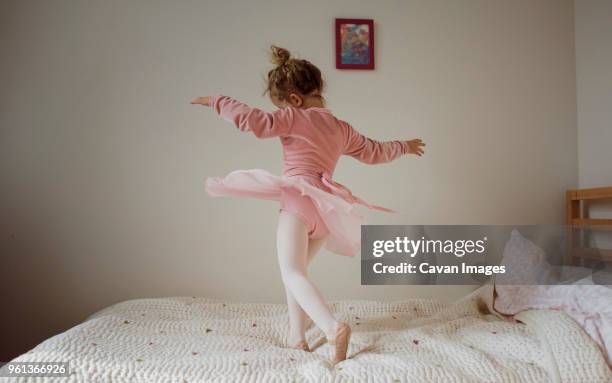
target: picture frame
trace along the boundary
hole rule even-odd
[[[373,70],[375,66],[374,54],[375,50],[374,41],[374,23],[373,19],[361,19],[335,18],[335,25],[336,53],[336,69],[343,69]]]

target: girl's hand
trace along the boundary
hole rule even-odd
[[[191,101],[191,104],[201,105],[206,106],[210,106],[211,98],[210,96],[205,96],[203,97],[198,97]]]
[[[426,145],[421,139],[414,139],[412,140],[406,141],[408,145],[408,148],[407,153],[410,154],[414,154],[420,156],[424,155],[424,151],[422,147]]]

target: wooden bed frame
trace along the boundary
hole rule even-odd
[[[568,226],[568,247],[570,259],[568,260],[572,263],[579,259],[589,259],[612,262],[612,249],[601,249],[588,247],[588,237],[582,229],[592,226],[609,226],[612,230],[612,219],[590,218],[589,215],[588,202],[595,200],[608,200],[612,201],[612,187],[602,187],[598,188],[568,190],[566,193],[566,223]]]

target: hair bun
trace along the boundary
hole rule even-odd
[[[287,50],[283,48],[276,46],[272,45],[271,47],[270,60],[274,65],[280,66],[284,65],[291,57],[290,56],[290,52]]]

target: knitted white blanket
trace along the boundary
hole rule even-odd
[[[486,285],[460,301],[450,304],[414,299],[398,302],[356,301],[335,301],[331,306],[340,319],[351,323],[353,330],[348,359],[334,367],[329,364],[330,347],[319,330],[311,326],[307,334],[313,353],[284,348],[287,325],[286,305],[277,304],[248,304],[193,297],[178,297],[130,300],[116,304],[92,315],[85,322],[49,339],[12,361],[69,361],[72,372],[71,378],[57,378],[62,382],[258,382],[361,382],[612,382],[610,370],[594,342],[565,313],[546,310],[526,311],[516,317],[525,324],[505,320],[490,313],[492,289]]]

